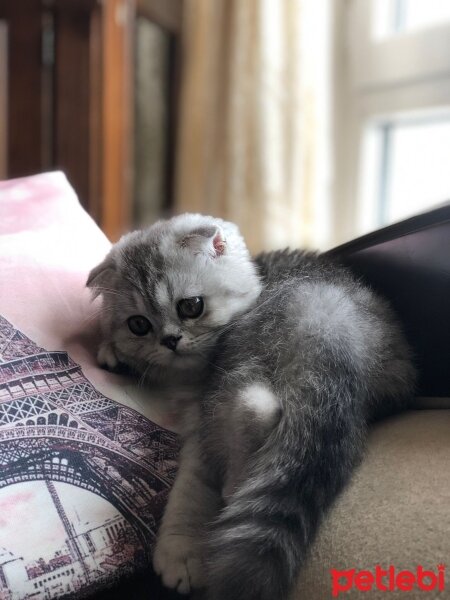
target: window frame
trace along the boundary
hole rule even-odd
[[[370,126],[403,119],[423,118],[426,113],[450,112],[450,22],[415,30],[395,32],[388,36],[378,37],[373,33],[376,3],[380,0],[338,0],[334,6],[334,93],[334,194],[336,210],[334,216],[334,245],[366,233],[378,225],[374,216],[378,212],[375,206],[370,207],[362,198],[364,150],[365,137]],[[366,216],[369,208],[371,216]]]

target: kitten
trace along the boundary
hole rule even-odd
[[[236,226],[218,219],[206,218],[199,215],[187,214],[168,221],[161,221],[144,231],[135,231],[123,237],[112,249],[104,261],[91,271],[87,283],[95,295],[103,296],[103,311],[101,317],[103,339],[98,352],[98,363],[113,370],[121,363],[140,373],[145,373],[148,380],[155,382],[182,382],[197,380],[203,375],[208,364],[208,358],[222,328],[255,303],[261,289],[257,268],[253,263]]]
[[[403,408],[411,396],[414,379],[408,348],[389,306],[355,279],[343,268],[315,254],[285,251],[263,254],[252,261],[235,225],[201,215],[183,215],[124,237],[90,276],[87,285],[104,298],[103,325],[105,336],[98,359],[112,367],[121,361],[155,381],[189,381],[196,390],[185,408],[184,439],[179,471],[166,508],[154,554],[154,567],[166,585],[183,593],[205,585],[208,600],[279,600],[286,599],[327,509],[349,479],[362,454],[368,421],[380,414]]]

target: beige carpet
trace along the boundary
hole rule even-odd
[[[339,594],[339,599],[390,600],[432,600],[450,597],[450,410],[415,410],[378,423],[372,430],[366,455],[351,484],[340,497],[323,525],[306,567],[302,573],[292,600],[329,600],[333,599],[330,569],[361,569],[373,571],[378,563],[384,568],[393,565],[399,570],[405,569],[416,571],[417,564],[437,572],[437,566],[442,563],[446,564],[446,591],[363,591],[355,590]]]

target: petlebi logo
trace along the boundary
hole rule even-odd
[[[376,590],[388,593],[394,591],[401,591],[408,592],[419,590],[423,592],[440,591],[445,591],[445,566],[441,564],[434,570],[429,570],[418,564],[415,570],[399,570],[391,565],[384,569],[378,564],[373,570],[360,570],[354,569],[343,570],[331,569],[332,596],[335,598],[351,590],[357,590],[364,592]]]

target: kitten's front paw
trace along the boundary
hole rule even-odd
[[[112,344],[107,342],[103,342],[100,346],[97,355],[97,359],[98,363],[102,368],[106,368],[111,371],[115,370],[118,366],[119,362],[115,354]]]
[[[182,594],[187,594],[193,589],[197,589],[204,586],[202,563],[201,558],[193,538],[180,534],[167,534],[161,536],[158,541],[154,552],[153,561],[153,567],[156,573],[161,576],[163,582],[166,587],[173,589]]]

